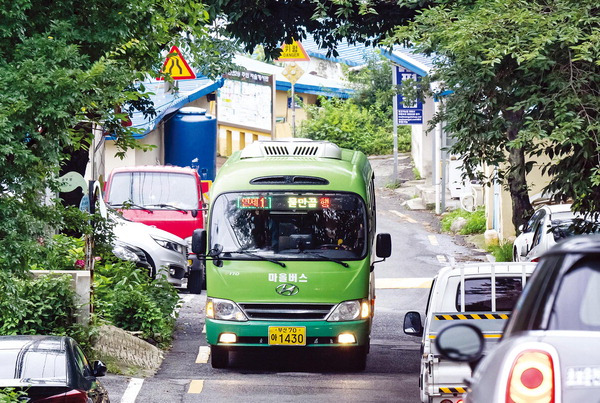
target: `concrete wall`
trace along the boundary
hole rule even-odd
[[[124,330],[111,325],[103,325],[99,330],[98,335],[93,347],[100,360],[117,365],[120,372],[128,374],[135,373],[136,376],[151,376],[158,370],[162,362],[164,356],[162,351],[156,347],[128,332]]]
[[[433,118],[435,111],[435,106],[432,98],[427,98],[423,105],[423,118],[424,124],[420,125],[412,125],[411,148],[411,153],[415,167],[419,172],[422,178],[426,178],[431,179],[432,173],[433,149],[434,131],[428,132],[428,122]]]

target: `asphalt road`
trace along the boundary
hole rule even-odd
[[[424,312],[432,276],[452,258],[458,261],[484,260],[472,250],[456,243],[454,237],[437,233],[438,220],[431,212],[406,210],[402,205],[402,196],[384,187],[387,170],[382,173],[378,187],[378,232],[390,232],[393,242],[393,254],[389,259],[376,265],[376,304],[371,347],[366,370],[362,372],[348,372],[333,355],[303,350],[291,354],[289,349],[282,352],[233,354],[229,369],[214,369],[210,366],[207,343],[203,332],[205,295],[181,294],[184,304],[180,311],[177,331],[172,349],[168,352],[160,369],[154,377],[141,379],[109,374],[103,381],[113,402],[271,402],[419,402],[418,380],[420,339],[405,335],[402,330],[403,316],[409,310]],[[373,165],[382,164],[389,168],[389,159],[373,161]],[[407,163],[404,159],[400,175],[408,175]]]

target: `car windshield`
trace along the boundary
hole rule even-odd
[[[350,260],[364,258],[366,250],[366,221],[365,206],[361,198],[354,194],[344,193],[246,192],[222,194],[216,199],[213,205],[210,239],[211,248],[221,250],[221,256],[249,259],[259,258],[243,252],[252,252],[256,255],[283,260],[297,259],[308,260],[346,259]]]
[[[114,207],[119,207],[130,204],[132,208],[177,208],[189,210],[198,209],[198,196],[196,182],[194,176],[187,174],[163,172],[124,172],[113,175],[108,197],[108,203]]]
[[[580,234],[589,233],[599,233],[599,224],[578,217],[574,217],[570,212],[561,217],[552,220],[551,228],[554,239],[557,242],[562,239]]]
[[[587,259],[580,262],[564,276],[560,284],[554,303],[549,322],[549,328],[555,330],[583,330],[600,331],[600,262],[592,259]]]

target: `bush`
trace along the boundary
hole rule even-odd
[[[495,257],[496,262],[509,262],[513,261],[512,249],[513,249],[513,242],[504,242],[498,245],[491,246],[487,248],[490,253]]]
[[[153,280],[149,278],[146,271],[137,267],[132,263],[112,259],[96,265],[94,282],[95,286],[95,305],[97,317],[111,322],[116,326],[131,331],[141,331],[144,338],[164,346],[168,344],[171,340],[175,324],[174,310],[179,305],[179,297],[175,288],[169,283],[164,275],[159,275]]]
[[[28,334],[43,334],[66,335],[74,325],[76,308],[75,293],[71,287],[71,276],[66,275],[62,276],[49,275],[41,276],[36,278],[26,277],[21,278],[0,270],[0,334],[5,335]]]
[[[474,212],[468,212],[461,209],[457,209],[446,214],[442,217],[441,224],[441,228],[443,232],[451,232],[450,228],[453,222],[459,217],[465,218],[467,221],[466,225],[460,230],[459,234],[464,235],[479,234],[485,232],[486,228],[485,210],[481,209]]]
[[[321,98],[321,106],[306,106],[309,118],[302,122],[299,132],[299,136],[316,140],[325,140],[330,141],[344,148],[361,151],[367,155],[379,155],[392,153],[393,149],[392,123],[390,119],[386,118],[384,113],[374,108],[366,108],[358,106],[350,100],[331,99]],[[410,151],[410,127],[398,127],[398,151]]]
[[[0,403],[11,403],[15,402],[15,403],[27,401],[27,392],[19,389],[11,388],[4,388],[0,390]]]

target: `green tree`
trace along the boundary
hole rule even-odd
[[[48,228],[62,225],[59,205],[46,197],[46,189],[57,190],[57,178],[61,164],[70,158],[70,154],[89,147],[91,124],[101,124],[106,131],[116,135],[118,146],[122,149],[138,146],[131,135],[136,131],[121,125],[124,114],[118,112],[117,106],[122,106],[125,112],[134,107],[152,113],[143,87],[132,84],[150,74],[154,76],[159,72],[163,58],[160,53],[175,43],[186,51],[198,70],[210,76],[227,71],[230,61],[231,45],[213,37],[207,23],[208,14],[203,5],[192,0],[159,1],[155,0],[118,1],[76,0],[49,2],[38,0],[2,1],[0,9],[0,219],[3,224],[0,230],[0,269],[21,270],[26,268],[30,250],[38,247]]]
[[[347,73],[348,79],[354,86],[355,91],[351,101],[363,108],[368,108],[372,106],[383,113],[390,126],[392,124],[393,110],[393,97],[396,91],[393,87],[392,78],[392,64],[390,60],[377,52],[365,54],[366,64],[360,68],[355,70],[349,69]]]
[[[271,58],[277,58],[282,41],[291,42],[293,38],[303,40],[309,32],[319,43],[330,50],[331,54],[338,56],[334,46],[342,39],[348,39],[350,43],[377,44],[393,32],[394,27],[411,20],[420,8],[428,7],[437,2],[424,0],[298,0],[208,0],[210,14],[213,19],[226,19],[228,32],[243,43],[247,51],[251,53],[256,45],[263,45],[265,54]]]
[[[503,0],[480,0],[470,4],[445,4],[422,11],[410,27],[399,28],[391,41],[411,40],[418,51],[435,56],[435,73],[429,80],[443,83],[441,90],[453,90],[452,94],[444,99],[444,109],[436,118],[446,123],[446,129],[457,140],[451,151],[462,155],[465,169],[471,174],[482,164],[498,167],[499,178],[508,186],[513,202],[513,223],[517,229],[531,212],[526,176],[539,156],[546,154],[552,161],[543,168],[550,177],[550,183],[545,189],[555,194],[555,199],[563,201],[572,198],[576,210],[591,212],[596,216],[600,210],[600,159],[598,111],[600,107],[600,21],[598,2],[591,0],[576,2],[566,0],[547,1]]]

